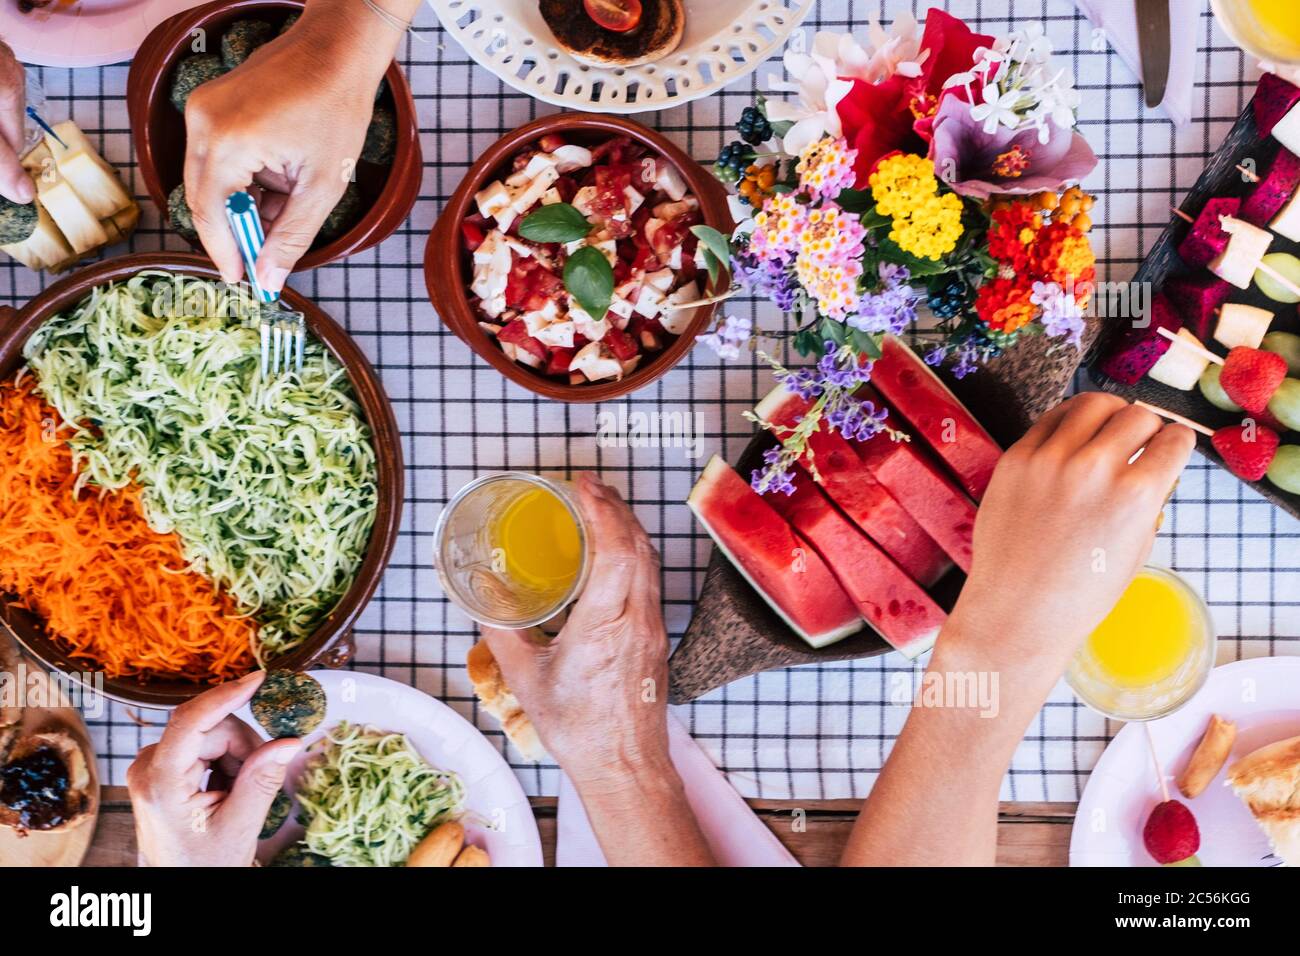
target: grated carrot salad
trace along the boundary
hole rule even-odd
[[[26,387],[0,383],[0,590],[11,594],[45,621],[48,630],[75,659],[112,677],[177,678],[216,683],[247,673],[255,665],[250,647],[256,626],[203,576],[188,569],[175,535],[152,532],[141,512],[138,489],[133,485],[113,493],[76,492],[77,479],[68,447],[53,437],[57,414]]]

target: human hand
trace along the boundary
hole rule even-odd
[[[27,205],[35,199],[35,187],[30,175],[22,168],[19,155],[24,145],[24,114],[26,98],[25,72],[12,50],[0,40],[0,195],[16,203]]]
[[[363,10],[342,10],[334,3],[312,3],[291,30],[259,48],[239,67],[194,89],[185,111],[187,142],[184,172],[187,200],[201,242],[227,283],[243,276],[243,263],[225,216],[225,202],[231,194],[255,184],[268,190],[259,209],[270,228],[257,262],[258,283],[267,291],[280,292],[290,271],[310,246],[352,177],[373,108],[375,92],[395,49],[397,32]]]
[[[1003,455],[979,510],[975,528],[973,566],[958,603],[940,638],[935,660],[958,661],[961,667],[1022,676],[1044,695],[1064,671],[1078,647],[1112,609],[1148,555],[1156,533],[1158,517],[1194,447],[1194,433],[1182,425],[1166,424],[1155,414],[1107,393],[1085,393],[1070,399],[1046,414]]]
[[[176,708],[159,743],[144,748],[128,769],[127,781],[136,821],[138,847],[144,861],[151,866],[251,866],[260,832],[274,797],[284,782],[287,766],[301,750],[301,740],[284,738],[266,743],[250,726],[231,715],[253,697],[265,674],[258,670],[240,680],[215,687]],[[210,768],[213,774],[206,790],[202,789],[203,777]]]
[[[526,632],[485,628],[483,634],[509,685],[535,726],[544,745],[575,781],[624,780],[628,775],[664,766],[667,761],[666,693],[668,643],[662,615],[659,558],[643,528],[617,492],[586,472],[577,479],[578,503],[591,538],[591,571],[584,589],[557,638],[542,644]]]

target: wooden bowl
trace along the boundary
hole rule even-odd
[[[513,382],[544,397],[575,403],[606,401],[630,394],[660,378],[691,350],[697,336],[708,328],[717,305],[700,306],[686,331],[650,361],[621,380],[574,386],[550,377],[509,359],[494,340],[478,326],[479,318],[470,303],[467,291],[471,277],[460,239],[460,223],[475,209],[473,196],[491,180],[502,177],[502,169],[520,149],[553,132],[579,145],[593,144],[624,134],[675,164],[698,199],[704,222],[728,236],[734,227],[728,207],[726,191],[714,176],[661,134],[621,117],[583,113],[564,113],[537,119],[506,134],[475,162],[449,200],[428,237],[424,265],[426,286],[431,302],[444,323],[476,353]],[[725,292],[729,282],[723,280],[717,293]]]
[[[165,19],[146,37],[131,65],[127,85],[127,106],[141,177],[150,196],[167,224],[167,200],[171,191],[182,182],[186,139],[185,123],[170,101],[170,90],[175,64],[190,54],[195,30],[206,30],[210,50],[214,50],[224,29],[235,20],[253,16],[279,27],[289,15],[304,9],[300,0],[217,0]],[[358,161],[355,177],[365,211],[360,220],[342,236],[328,243],[314,245],[298,262],[293,271],[302,271],[342,259],[378,244],[392,234],[410,213],[418,194],[422,175],[422,156],[416,112],[410,86],[396,61],[385,72],[388,89],[378,101],[394,110],[397,128],[396,154],[390,167]],[[190,243],[202,253],[199,242]]]
[[[282,297],[288,308],[304,313],[309,329],[329,350],[346,371],[371,430],[377,465],[378,505],[368,551],[352,586],[332,613],[300,647],[275,661],[276,666],[297,670],[345,664],[352,654],[352,629],[376,589],[396,543],[404,494],[404,467],[400,439],[392,408],[376,373],[350,336],[316,305],[288,287]],[[193,253],[162,252],[130,254],[93,264],[49,286],[20,310],[0,307],[0,379],[10,380],[23,363],[22,349],[29,336],[48,318],[75,305],[96,286],[123,279],[147,269],[168,270],[215,280],[220,278],[211,262]],[[60,671],[77,680],[87,665],[70,657],[44,630],[39,618],[0,596],[0,624],[10,630],[27,652],[48,669]],[[106,696],[125,703],[158,708],[171,708],[208,689],[209,685],[180,680],[106,679],[102,690]]]

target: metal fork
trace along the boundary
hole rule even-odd
[[[304,365],[305,339],[305,317],[303,313],[283,308],[279,293],[263,290],[257,282],[255,266],[265,238],[255,200],[247,191],[232,193],[226,202],[226,214],[244,262],[246,277],[258,300],[263,304],[259,324],[262,379],[267,380],[294,370],[301,372]]]

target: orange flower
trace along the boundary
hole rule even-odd
[[[999,277],[983,284],[978,290],[975,303],[978,316],[992,331],[1008,334],[1016,331],[1034,320],[1038,310],[1031,300],[1032,284],[1026,277],[1008,278]]]
[[[1030,271],[1037,277],[1046,281],[1054,281],[1064,286],[1069,282],[1090,282],[1095,275],[1096,257],[1085,234],[1074,226],[1063,222],[1054,222],[1039,233],[1030,252],[1029,259]]]

